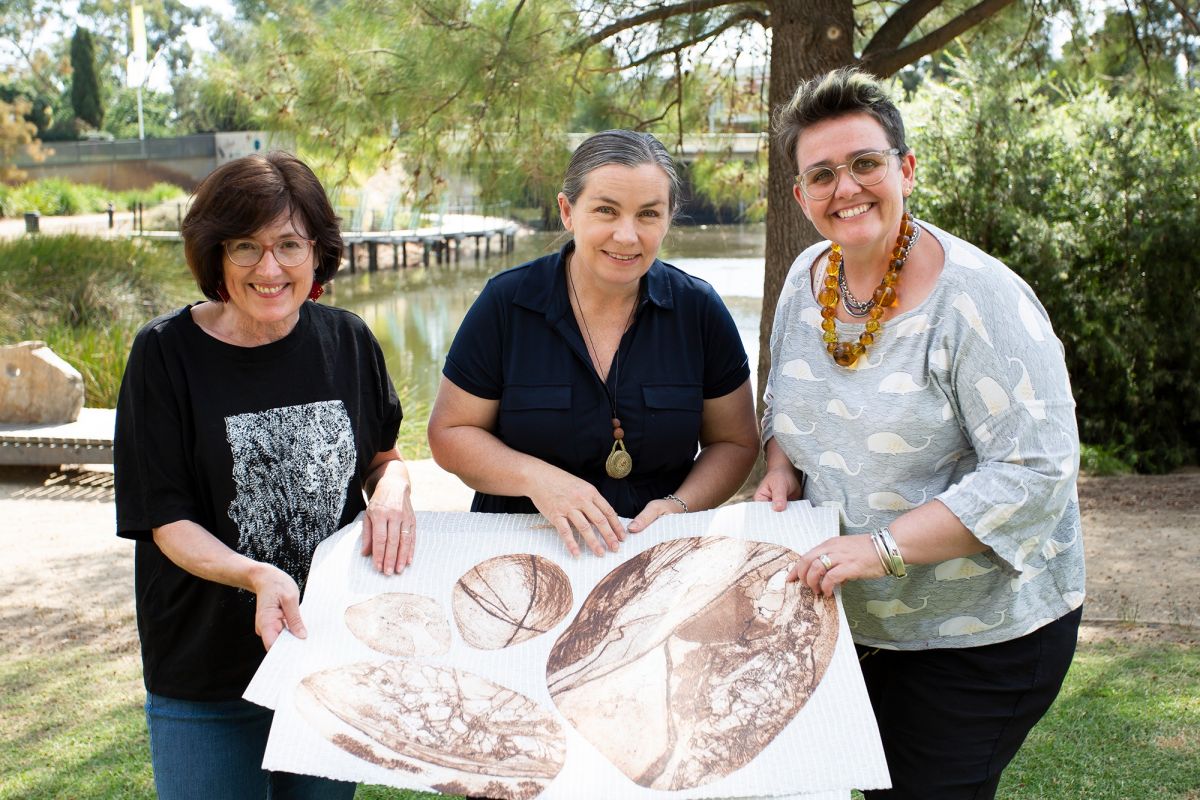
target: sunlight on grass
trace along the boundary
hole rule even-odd
[[[1104,642],[1082,645],[1060,697],[1005,774],[998,796],[1007,800],[1059,799],[1126,800],[1193,797],[1200,778],[1200,654],[1182,645]],[[49,654],[11,657],[0,666],[0,798],[150,798],[154,796],[142,704],[143,696],[137,654],[108,652],[92,643]],[[364,785],[355,796],[361,800],[416,800],[437,795]]]

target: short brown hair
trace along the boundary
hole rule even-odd
[[[884,130],[891,146],[897,148],[903,156],[909,149],[905,142],[905,132],[901,114],[880,82],[866,73],[852,67],[842,67],[799,84],[790,101],[777,109],[772,124],[775,139],[783,149],[794,174],[798,174],[797,147],[799,137],[806,128],[826,120],[856,113],[865,113],[877,120]]]
[[[211,300],[219,300],[218,290],[223,280],[223,241],[249,236],[286,214],[302,223],[307,236],[314,240],[315,282],[324,285],[339,269],[344,249],[340,223],[319,180],[308,166],[294,155],[281,150],[239,158],[222,165],[205,177],[194,192],[191,207],[181,225],[186,261],[202,293]]]

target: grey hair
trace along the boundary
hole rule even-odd
[[[637,167],[647,164],[656,165],[664,171],[669,183],[669,211],[672,218],[679,208],[682,183],[674,161],[662,143],[651,134],[626,130],[615,129],[594,134],[583,141],[572,155],[563,180],[562,191],[570,204],[574,205],[583,192],[588,175],[597,168],[614,164],[629,167]]]
[[[798,174],[797,147],[799,137],[805,129],[822,121],[856,113],[864,113],[874,118],[883,128],[891,146],[897,148],[903,156],[910,149],[906,146],[904,125],[899,111],[880,82],[866,73],[852,67],[843,67],[814,78],[799,85],[789,102],[778,108],[774,116],[772,127],[777,143],[782,147],[794,174]]]

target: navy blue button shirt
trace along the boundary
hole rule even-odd
[[[500,402],[495,435],[509,447],[548,462],[592,483],[621,516],[634,517],[648,502],[676,490],[687,475],[698,452],[703,400],[725,396],[749,378],[748,360],[733,319],[710,284],[656,259],[642,281],[641,299],[633,324],[620,341],[616,369],[609,369],[609,382],[634,468],[628,478],[610,479],[604,466],[613,444],[610,404],[569,304],[565,274],[566,258],[575,245],[569,242],[558,254],[546,256],[501,273],[489,281],[469,311],[450,348],[443,373],[454,384],[474,396]],[[475,494],[472,511],[533,514],[537,510],[528,498]]]

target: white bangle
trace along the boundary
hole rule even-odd
[[[684,513],[688,513],[688,507],[685,501],[673,494],[667,494],[663,499],[671,500],[679,504],[682,508]]]

